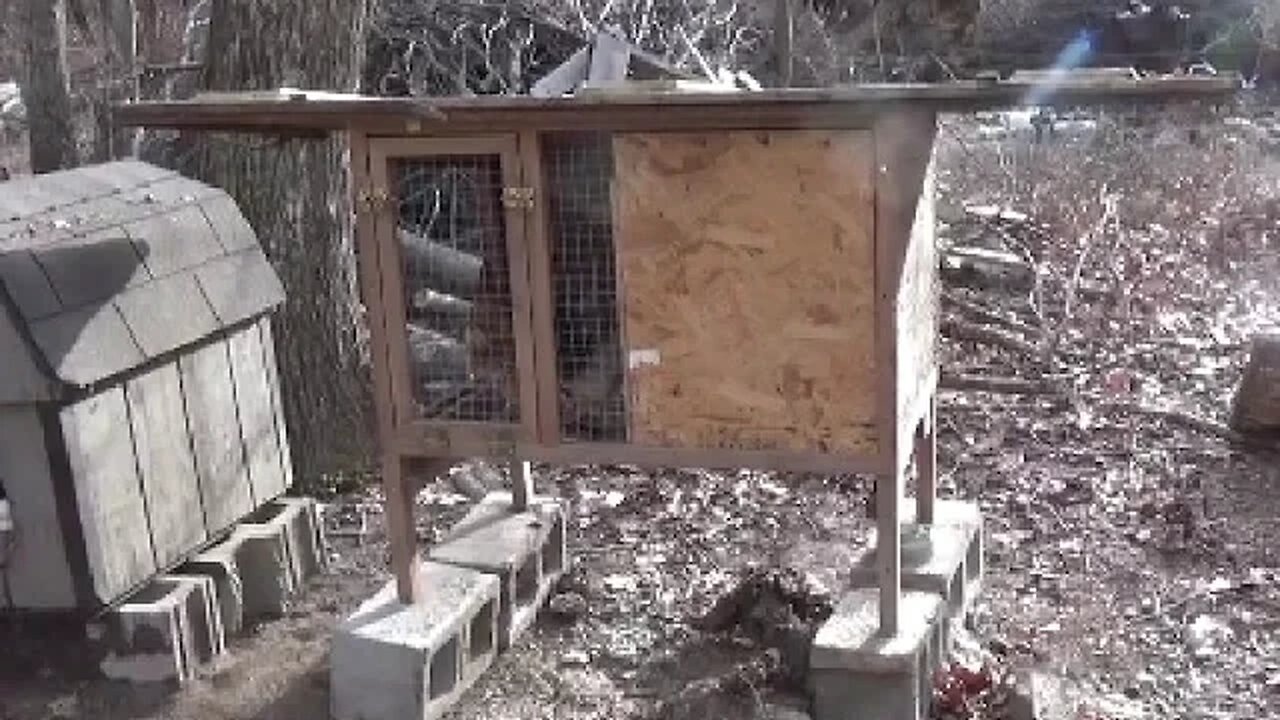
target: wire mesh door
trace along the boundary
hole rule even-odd
[[[509,428],[522,425],[532,403],[522,393],[531,383],[526,266],[522,239],[527,201],[520,187],[514,143],[501,138],[489,140],[387,140],[373,145],[373,172],[385,178],[389,203],[379,235],[382,250],[383,298],[388,306],[390,364],[397,424],[432,424],[455,432],[444,442],[462,452],[466,440],[516,439]]]

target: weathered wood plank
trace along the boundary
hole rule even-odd
[[[49,610],[75,608],[76,602],[70,568],[58,516],[47,452],[38,412],[32,407],[0,407],[0,480],[12,510],[21,541],[12,545],[0,579],[7,589],[6,595],[0,595],[0,609],[11,599],[16,608]]]
[[[150,523],[152,545],[158,566],[168,566],[206,539],[203,509],[186,417],[177,365],[170,362],[128,381],[125,388],[133,434],[134,448]]]
[[[270,385],[273,414],[277,435],[279,452],[285,487],[290,489],[294,483],[294,471],[282,395],[281,382],[276,354],[276,350],[270,318],[265,316],[258,323],[261,335],[264,361],[268,380]]]
[[[273,420],[274,413],[271,390],[264,361],[260,332],[256,325],[250,325],[228,338],[242,437],[246,453],[250,481],[255,502],[258,506],[282,494],[286,487],[280,456],[277,429]]]
[[[236,401],[235,390],[226,340],[219,340],[182,356],[179,360],[188,424],[192,433],[194,456],[204,511],[205,529],[212,534],[224,530],[253,510],[254,504]]]
[[[87,554],[93,589],[100,601],[109,602],[157,571],[157,567],[150,537],[146,508],[138,475],[124,390],[112,388],[62,409],[60,416],[68,457],[74,480],[77,506]]]

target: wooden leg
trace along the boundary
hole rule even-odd
[[[935,508],[937,493],[937,447],[936,424],[936,402],[921,422],[916,432],[914,449],[917,478],[916,486],[917,520],[920,524],[931,525],[935,519]]]
[[[408,476],[403,458],[390,454],[383,458],[383,482],[386,499],[385,513],[390,546],[392,571],[396,580],[399,600],[405,604],[411,604],[417,599],[415,577],[419,563],[416,532],[413,514],[413,493],[409,491],[412,481]]]
[[[901,576],[901,516],[902,472],[896,468],[892,475],[882,475],[877,478],[876,499],[877,544],[876,553],[879,581],[879,632],[882,637],[894,637],[898,632],[900,620]]]
[[[513,460],[510,464],[509,470],[512,482],[513,510],[520,512],[528,509],[530,500],[533,496],[533,485],[531,469],[531,463],[527,461]]]

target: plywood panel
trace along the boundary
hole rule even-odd
[[[0,597],[0,609],[11,600],[16,608],[47,610],[75,608],[76,602],[69,564],[59,521],[43,431],[38,412],[34,407],[0,407],[0,482],[10,504],[17,535],[6,564],[0,569],[0,583],[5,591]]]
[[[203,542],[206,537],[201,499],[177,366],[171,363],[154,369],[127,382],[125,389],[133,432],[134,446],[150,523],[152,542],[158,566],[168,566]]]
[[[876,451],[872,148],[869,133],[858,131],[772,131],[619,135],[615,140],[616,172],[615,189],[632,437],[633,442],[688,448],[731,448],[864,454]]]
[[[228,351],[227,341],[223,339],[185,354],[179,360],[188,420],[193,440],[193,448],[205,516],[206,530],[212,534],[222,531],[253,510],[253,503]]]
[[[259,505],[284,493],[286,488],[279,450],[279,438],[275,424],[271,387],[265,366],[260,333],[257,325],[250,325],[230,337],[229,344],[242,437],[248,462],[249,475],[255,501]]]
[[[150,539],[147,516],[137,470],[124,391],[113,387],[63,409],[60,414],[69,463],[74,479],[77,506],[95,592],[101,601],[108,602],[153,574],[157,569]]]

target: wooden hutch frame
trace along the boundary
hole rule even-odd
[[[901,588],[900,503],[906,470],[913,455],[918,463],[917,519],[931,523],[936,485],[935,395],[936,391],[936,259],[933,255],[931,161],[937,114],[1016,106],[1035,96],[1037,104],[1071,105],[1226,97],[1239,86],[1233,78],[1059,80],[1049,88],[1010,82],[968,82],[939,85],[877,85],[828,90],[771,90],[758,92],[585,94],[572,98],[495,97],[426,99],[370,98],[295,92],[207,96],[188,101],[141,103],[119,107],[118,115],[127,125],[310,136],[345,133],[349,139],[360,277],[371,333],[378,427],[393,565],[402,602],[413,602],[418,554],[412,514],[416,478],[455,459],[482,455],[512,464],[516,506],[524,506],[531,494],[529,460],[560,464],[629,464],[654,467],[701,467],[876,475],[882,634],[897,634]],[[874,283],[874,450],[841,454],[815,450],[702,449],[619,443],[563,442],[558,416],[552,268],[541,144],[545,133],[562,131],[653,132],[804,131],[865,131],[872,154],[874,266],[867,279]],[[478,153],[501,157],[519,387],[519,419],[507,425],[415,421],[407,358],[400,248],[387,216],[392,197],[387,168],[390,158]],[[913,302],[898,302],[915,273],[927,288],[915,287]],[[928,330],[905,336],[902,331],[917,324]],[[920,357],[906,358],[918,345],[924,350]]]

